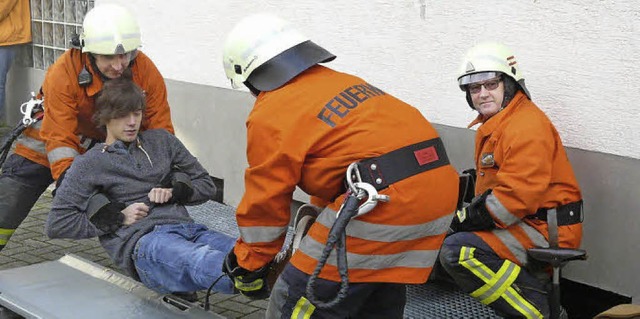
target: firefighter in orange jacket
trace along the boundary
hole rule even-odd
[[[55,179],[58,186],[75,156],[83,153],[96,142],[104,140],[105,133],[97,129],[92,119],[94,108],[94,99],[101,89],[104,81],[122,76],[126,72],[131,72],[133,79],[146,93],[147,104],[145,129],[163,128],[173,132],[165,84],[161,75],[151,60],[138,49],[141,43],[139,26],[133,15],[124,8],[113,4],[104,4],[96,7],[88,12],[83,22],[83,31],[79,40],[82,49],[69,49],[48,69],[41,91],[44,96],[44,118],[24,131],[17,141],[15,152],[3,165],[0,177],[0,250],[4,247],[15,230],[24,219],[38,198]]]
[[[481,123],[476,135],[475,158],[476,169],[475,196],[458,211],[451,226],[454,233],[446,238],[439,258],[443,266],[464,291],[507,317],[541,318],[550,316],[545,284],[534,276],[536,266],[527,257],[527,249],[535,247],[555,247],[578,248],[582,234],[582,199],[580,190],[559,135],[550,120],[531,100],[516,58],[505,46],[494,43],[483,43],[471,48],[464,58],[458,80],[460,88],[465,91],[468,104],[480,114],[468,127]]]
[[[269,288],[263,284],[267,269],[282,246],[290,219],[290,207],[295,186],[328,204],[321,212],[273,287],[267,312],[269,318],[288,318],[293,314],[314,318],[402,318],[405,301],[405,285],[425,282],[430,273],[456,207],[458,192],[458,175],[449,163],[438,134],[418,110],[362,79],[317,64],[335,59],[334,55],[312,42],[283,20],[270,15],[259,14],[242,19],[229,34],[224,49],[224,67],[233,87],[246,86],[257,99],[246,123],[248,134],[247,155],[249,166],[245,173],[245,193],[237,209],[237,218],[241,236],[226,262],[226,271],[235,281],[237,288],[247,296],[264,296]],[[325,245],[329,231],[345,198],[344,184],[347,167],[357,161],[362,180],[391,199],[386,203],[380,203],[370,212],[350,220],[346,231],[349,289],[346,297],[335,306],[323,308],[309,301],[305,288]],[[341,284],[334,252],[319,275],[316,293],[323,300],[335,294]]]

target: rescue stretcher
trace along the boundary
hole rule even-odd
[[[225,318],[218,314],[205,310],[198,304],[189,302],[174,296],[158,294],[148,289],[138,282],[117,272],[73,255],[67,255],[58,260],[0,271],[0,306],[7,309],[0,310],[0,319],[9,318],[167,318]],[[408,287],[405,318],[500,318],[494,311],[458,290],[455,286],[441,282],[430,282],[422,285],[412,285]],[[239,236],[233,207],[211,201],[198,206],[188,207],[190,215],[196,222],[206,225],[210,228],[234,236]],[[285,246],[292,239],[290,229]]]

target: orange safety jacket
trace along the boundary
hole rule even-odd
[[[475,159],[477,170],[476,195],[492,190],[486,201],[486,205],[498,227],[492,231],[475,231],[500,257],[525,265],[527,260],[526,249],[534,247],[548,247],[547,222],[525,217],[535,214],[538,209],[544,208],[549,209],[581,200],[582,196],[571,165],[569,161],[559,135],[552,123],[540,109],[521,92],[518,92],[508,106],[498,113],[484,122],[479,128],[476,135]],[[581,242],[582,232],[582,223],[558,227],[560,247],[577,248]],[[468,126],[470,127],[483,121],[481,115]]]
[[[101,91],[103,83],[91,64],[87,53],[82,53],[77,49],[69,49],[48,70],[42,88],[44,99],[45,115],[43,120],[26,129],[18,139],[16,145],[16,153],[37,163],[51,168],[53,178],[57,179],[71,164],[74,157],[85,152],[93,140],[104,141],[105,133],[97,128],[92,119],[96,94]],[[147,104],[142,129],[164,128],[173,134],[173,129],[165,84],[162,76],[151,60],[139,51],[131,68],[133,75],[133,81],[145,91]],[[90,85],[82,86],[77,82],[83,64],[93,76]]]
[[[0,46],[4,46],[20,44],[31,42],[31,25],[30,4],[30,0],[4,0],[0,2]]]
[[[343,183],[348,165],[366,158],[375,157],[406,146],[439,137],[437,132],[418,110],[357,77],[332,70],[323,66],[314,66],[277,90],[260,93],[247,120],[248,141],[247,154],[249,166],[245,173],[245,193],[237,209],[237,219],[241,235],[234,249],[240,266],[249,270],[255,270],[270,262],[282,247],[290,217],[290,206],[296,185],[319,201],[331,203],[319,216],[291,260],[293,266],[311,275],[327,239],[328,232],[344,199]],[[458,192],[458,175],[451,165],[446,165],[400,180],[379,192],[390,196],[389,203],[380,203],[373,211],[351,220],[346,230],[350,282],[383,282],[416,283],[425,282],[435,261],[456,207]],[[339,282],[334,251],[319,277]]]

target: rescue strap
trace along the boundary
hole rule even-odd
[[[573,202],[553,208],[542,208],[538,209],[536,213],[532,215],[525,217],[529,219],[534,219],[541,220],[547,222],[548,220],[548,212],[554,208],[556,212],[557,225],[560,226],[571,225],[583,222],[583,201],[581,200],[579,201]]]
[[[359,194],[349,191],[334,223],[329,231],[327,243],[320,258],[315,269],[309,279],[306,288],[306,296],[311,303],[318,308],[325,309],[333,307],[346,298],[349,286],[346,244],[346,227],[350,220],[358,213],[360,201],[357,196]],[[335,298],[327,302],[317,299],[314,293],[315,287],[315,282],[322,269],[326,263],[330,254],[334,248],[336,251],[337,267],[341,279],[340,284],[340,289]]]
[[[570,225],[580,223],[583,221],[582,204],[583,204],[582,200],[570,203],[553,208],[544,208],[540,209],[533,215],[529,216],[526,218],[542,220],[547,222],[549,248],[559,248],[559,231],[558,227],[561,226]]]
[[[429,140],[406,146],[374,158],[364,159],[357,164],[358,171],[363,182],[373,185],[378,191],[386,188],[391,184],[420,173],[449,164],[449,160],[446,153],[443,143],[440,138],[434,138]]]

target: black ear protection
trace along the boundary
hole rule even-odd
[[[82,69],[79,74],[77,79],[79,86],[87,86],[91,84],[93,77],[91,73],[87,69],[84,62],[84,57],[85,56],[81,55],[81,59]],[[80,34],[73,34],[70,40],[70,44],[73,48],[80,49],[82,48],[84,43],[80,39]]]

